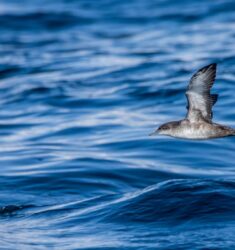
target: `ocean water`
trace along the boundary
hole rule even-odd
[[[151,137],[147,135],[164,122],[180,119],[186,114],[185,89],[192,74],[201,67],[214,62],[218,63],[218,70],[213,92],[221,94],[214,110],[214,121],[235,127],[235,5],[233,0],[202,1],[144,0],[66,0],[1,0],[0,5],[0,222],[0,249],[10,250],[47,249],[72,250],[119,249],[125,250],[180,249],[235,249],[235,137],[201,141],[180,140],[167,137]]]

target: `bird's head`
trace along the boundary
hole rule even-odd
[[[159,128],[152,133],[151,132],[150,136],[157,135],[171,135],[173,130],[179,125],[179,122],[169,122],[164,124],[160,126],[159,127]]]

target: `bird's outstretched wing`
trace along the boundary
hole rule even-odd
[[[218,94],[210,94],[210,90],[214,82],[216,74],[216,64],[214,63],[209,65],[202,68],[196,73],[193,75],[191,79],[186,92],[186,96],[188,101],[188,111],[187,116],[186,118],[193,122],[199,119],[203,119],[207,121],[207,122],[211,122],[212,118],[212,107],[216,102],[218,98]]]

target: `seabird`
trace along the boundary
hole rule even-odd
[[[214,82],[216,74],[216,64],[214,63],[199,69],[192,77],[189,83],[188,87],[186,91],[186,95],[188,103],[187,107],[188,111],[185,119],[178,121],[174,121],[166,123],[162,125],[154,132],[149,135],[155,135],[159,134],[166,135],[178,138],[193,139],[207,139],[216,138],[235,135],[235,129],[222,125],[212,122],[212,107],[216,102],[218,98],[218,94],[211,94],[210,90]]]

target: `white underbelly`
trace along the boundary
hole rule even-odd
[[[197,128],[191,127],[185,128],[185,127],[183,128],[175,131],[175,132],[173,136],[181,138],[192,139],[206,139],[210,138],[215,137],[215,135],[212,130],[204,128]]]

